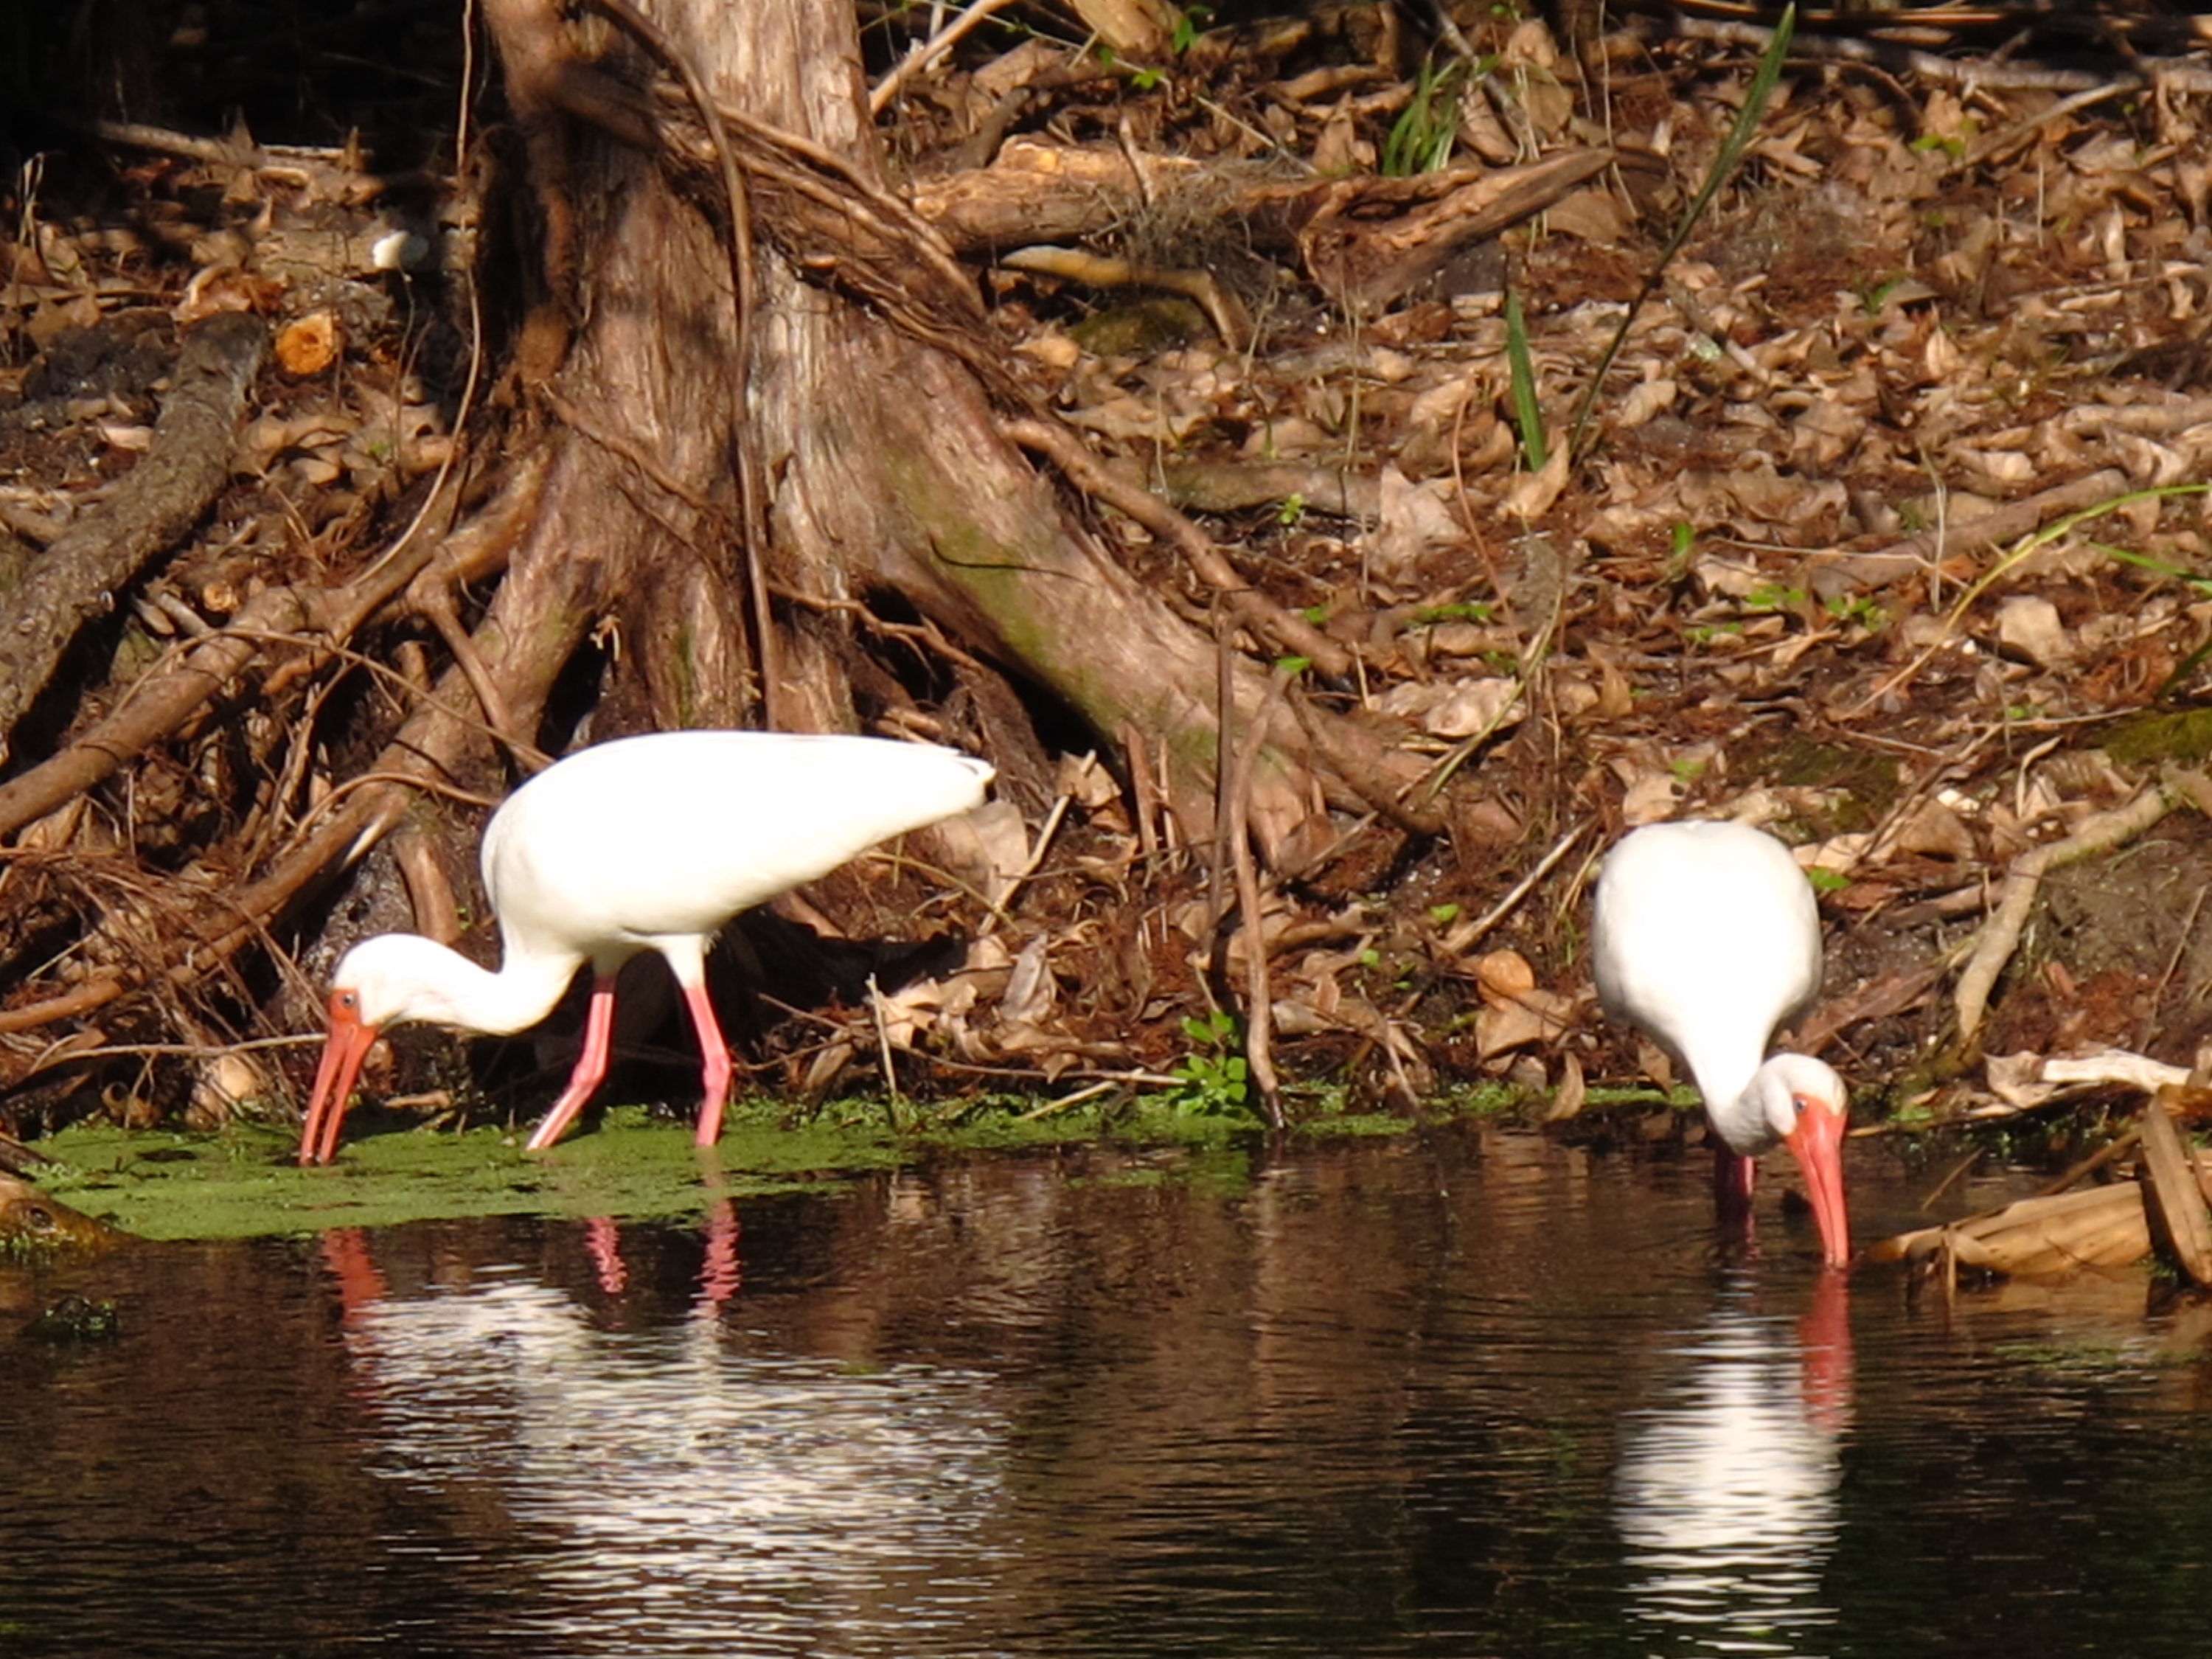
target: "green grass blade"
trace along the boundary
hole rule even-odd
[[[1794,2],[1784,10],[1747,89],[1744,102],[1700,189],[1687,207],[1625,315],[1578,404],[1569,436],[1570,451],[1579,454],[1600,391],[1641,309],[1747,149],[1780,77],[1794,31],[1796,12]]]
[[[1530,470],[1540,471],[1547,460],[1548,448],[1524,317],[1518,291],[1509,288],[1506,296],[1505,318],[1512,399],[1524,457]]]

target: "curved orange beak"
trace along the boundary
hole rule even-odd
[[[379,1036],[379,1029],[361,1020],[356,993],[348,990],[332,991],[329,1000],[327,1036],[305,1119],[297,1161],[301,1167],[329,1164],[335,1156],[339,1128],[366,1056]]]
[[[1821,1237],[1825,1265],[1834,1268],[1847,1266],[1851,1255],[1842,1170],[1841,1146],[1846,1125],[1846,1115],[1825,1101],[1811,1096],[1798,1096],[1797,1126],[1784,1141],[1800,1165]]]

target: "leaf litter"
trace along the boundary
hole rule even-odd
[[[1650,1068],[1629,1035],[1602,1024],[1588,994],[1583,920],[1591,860],[1613,835],[1682,813],[1765,823],[1799,848],[1824,893],[1832,959],[1823,1006],[1806,1023],[1861,1090],[1870,1123],[1978,1121],[2021,1102],[1982,1054],[2142,1053],[2185,1067],[2212,1036],[2195,908],[2212,862],[2191,770],[2208,748],[2203,660],[2212,639],[2208,76],[2200,52],[2039,70],[2033,56],[1856,57],[1849,32],[1808,38],[1784,69],[1740,165],[1632,313],[1631,302],[1750,96],[1765,39],[1649,21],[1563,46],[1545,22],[1449,9],[1470,57],[1415,36],[1392,7],[1087,46],[985,23],[922,66],[879,78],[879,130],[919,208],[976,271],[1012,364],[1123,479],[1182,505],[1237,574],[1344,657],[1306,691],[1421,758],[1446,831],[1433,838],[1340,812],[1326,844],[1295,848],[1270,872],[1258,924],[1274,962],[1270,1025],[1310,1117],[1424,1107],[1447,1085],[1506,1080],[1579,1098]],[[35,545],[80,514],[143,447],[152,408],[143,374],[40,376],[68,351],[258,307],[281,321],[236,478],[197,541],[132,598],[143,651],[216,623],[272,581],[343,568],[451,456],[466,336],[458,313],[393,302],[465,256],[437,222],[394,210],[362,155],[125,143],[145,206],[136,228],[18,185],[21,229],[5,252],[0,520]],[[1062,793],[1054,830],[971,854],[981,887],[1004,893],[1003,926],[962,969],[767,1046],[769,1066],[817,1097],[894,1041],[978,1076],[1083,1088],[1166,1085],[1206,1009],[1205,871],[1127,769]],[[139,763],[128,779],[170,820],[149,862],[107,810],[41,819],[0,896],[10,957],[27,970],[57,927],[129,889],[149,915],[197,903],[223,871],[230,815],[183,812],[183,778],[319,774],[273,702],[220,746],[205,729]],[[2079,896],[2005,945],[1985,1018],[1967,1020],[1949,994],[2022,856],[2156,791],[2194,808],[2143,832],[2179,871],[2154,896],[2135,886],[2124,848],[2058,873]],[[54,1063],[67,1027],[0,1032],[16,1112],[125,1120],[276,1111],[193,1086],[205,1062],[154,1056]],[[126,998],[96,1036],[118,1054],[301,1029],[298,988],[233,984]],[[1109,506],[1101,532],[1145,581],[1204,624],[1216,598],[1153,530]],[[994,258],[1003,225],[1093,263]],[[16,1006],[52,1000],[60,981],[32,972]],[[1589,398],[1587,440],[1571,453],[1574,411]]]

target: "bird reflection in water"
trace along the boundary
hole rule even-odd
[[[706,1219],[706,1243],[694,1316],[711,1319],[741,1287],[740,1227],[733,1203],[726,1197],[717,1199],[710,1205]],[[619,1226],[612,1218],[595,1217],[586,1221],[585,1249],[595,1266],[599,1290],[610,1297],[621,1296],[629,1287],[628,1267],[621,1255]]]
[[[632,1283],[611,1222],[587,1227],[584,1283],[559,1283],[537,1266],[476,1261],[453,1284],[395,1292],[374,1259],[371,1237],[357,1231],[325,1234],[325,1262],[337,1286],[371,1468],[505,1517],[511,1534],[498,1571],[525,1588],[534,1635],[556,1632],[560,1652],[727,1652],[733,1630],[750,1632],[750,1651],[799,1652],[817,1635],[870,1648],[900,1603],[885,1586],[912,1581],[914,1596],[972,1595],[980,1526],[1000,1501],[1007,1428],[994,1383],[981,1373],[854,1354],[794,1352],[728,1316],[742,1292],[735,1205],[719,1195],[707,1215],[700,1274],[682,1316],[657,1316],[649,1285]],[[591,1279],[611,1304],[592,1308]]]
[[[1822,1579],[1838,1534],[1839,1448],[1852,1417],[1852,1362],[1845,1276],[1824,1272],[1796,1328],[1753,1310],[1743,1287],[1733,1288],[1680,1352],[1689,1369],[1670,1386],[1665,1402],[1633,1416],[1616,1479],[1616,1510],[1632,1573],[1631,1613],[1662,1652],[1820,1656],[1835,1610],[1822,1599]]]

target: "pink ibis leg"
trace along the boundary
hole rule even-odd
[[[703,983],[688,982],[683,988],[702,1056],[702,1094],[694,1143],[702,1148],[717,1143],[732,1073],[732,1062]]]
[[[596,977],[588,1006],[582,1050],[567,1087],[527,1142],[529,1150],[544,1150],[561,1137],[605,1077],[609,1063],[615,988],[615,977],[611,973]]]
[[[1752,1232],[1753,1193],[1758,1166],[1756,1158],[1738,1155],[1717,1139],[1715,1146],[1714,1190],[1717,1216],[1723,1225],[1738,1227],[1748,1239]]]

